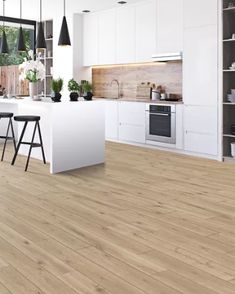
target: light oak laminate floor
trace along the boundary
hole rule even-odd
[[[15,167],[10,166],[9,162],[12,155],[10,146],[7,153],[7,160],[0,164],[0,294],[148,294],[235,294],[235,169],[234,165],[120,144],[107,143],[107,161],[105,165],[93,167],[58,175],[49,175],[48,168],[35,159],[31,161],[28,174],[24,172],[25,158],[20,157]]]

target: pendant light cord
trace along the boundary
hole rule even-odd
[[[20,0],[20,18],[22,21],[22,0]],[[20,23],[20,27],[22,27],[22,23]]]
[[[40,22],[42,22],[42,0],[40,0]]]
[[[3,0],[3,17],[5,17],[5,1],[7,0]],[[5,27],[5,21],[3,21],[3,30]]]
[[[66,1],[64,0],[64,17],[66,14]]]

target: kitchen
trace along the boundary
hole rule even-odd
[[[47,294],[78,294],[93,293],[116,294],[235,294],[234,196],[235,146],[235,87],[234,22],[235,0],[128,0],[124,1],[112,0],[3,0],[0,31],[0,153],[3,157],[0,166],[0,294],[34,293]]]

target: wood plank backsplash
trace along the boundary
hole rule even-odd
[[[148,83],[153,83],[158,86],[161,85],[165,88],[167,93],[177,94],[182,96],[182,62],[157,63],[153,63],[137,65],[122,65],[118,66],[96,67],[92,68],[92,79],[94,95],[98,97],[113,98],[117,98],[117,84],[110,85],[113,79],[117,79],[120,84],[121,92],[122,96],[135,99],[142,98],[149,98],[150,89],[149,88]]]
[[[6,89],[7,94],[20,95],[28,95],[29,93],[29,88],[28,81],[20,81],[19,78],[19,74],[20,74],[18,65],[13,65],[9,66],[1,66],[0,69],[0,85]]]

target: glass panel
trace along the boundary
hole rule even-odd
[[[150,135],[166,137],[170,138],[171,136],[171,116],[170,114],[166,116],[160,115],[151,115],[150,113]]]
[[[18,65],[22,63],[24,58],[27,54],[24,52],[18,52],[17,49],[17,44],[19,27],[20,25],[16,23],[12,23],[8,22],[9,23],[5,23],[5,31],[6,33],[9,50],[9,54],[5,55],[6,54],[0,54],[0,66],[11,65]],[[27,50],[34,50],[34,46],[35,42],[34,37],[34,26],[24,25],[22,25]],[[0,29],[0,46],[2,41],[1,37],[2,37],[3,26],[1,26]]]

